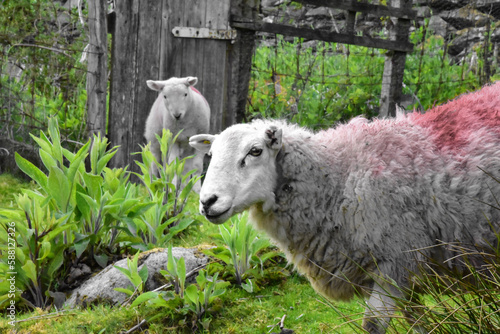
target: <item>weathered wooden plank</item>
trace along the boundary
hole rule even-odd
[[[162,62],[160,72],[160,79],[165,80],[171,77],[181,77],[181,68],[183,57],[183,39],[174,37],[171,31],[176,26],[185,26],[184,11],[184,0],[163,0],[164,4],[163,9],[163,13],[161,33],[161,39],[165,46],[162,47],[161,58]]]
[[[234,17],[231,26],[237,28],[280,34],[290,36],[300,37],[312,40],[320,40],[328,42],[332,42],[356,45],[367,47],[406,52],[411,52],[413,49],[413,44],[407,41],[396,41],[381,39],[377,39],[366,36],[356,36],[316,29],[299,28],[281,24],[261,22],[248,22],[240,21]]]
[[[211,108],[211,116],[210,125],[212,133],[217,133],[227,126],[224,120],[224,115],[226,111],[226,93],[225,86],[226,80],[227,46],[229,42],[212,40],[205,40],[205,49],[203,74],[204,80],[202,88]],[[206,10],[205,27],[212,29],[226,29],[229,27],[228,22],[229,0],[223,0],[218,3],[218,6],[207,6]]]
[[[190,39],[180,38],[182,41],[182,53],[181,76],[195,76],[200,77],[199,80],[202,80],[201,76],[197,70],[203,67],[202,61],[203,57],[199,57],[197,53],[202,54],[204,51],[200,41]],[[184,0],[184,24],[181,26],[188,27],[201,27],[201,22],[205,20],[205,7],[203,4],[207,3],[203,0],[203,3],[199,0]]]
[[[137,34],[139,15],[138,16],[139,4],[137,0],[124,0],[116,3],[115,11],[116,15],[116,23],[112,46],[112,68],[110,84],[110,98],[108,135],[112,145],[120,145],[120,148],[112,159],[111,164],[115,167],[121,167],[126,166],[131,152],[129,150],[131,138],[130,129],[133,123],[135,100],[136,66],[136,52]]]
[[[145,124],[151,108],[158,94],[147,87],[146,81],[157,78],[160,71],[160,51],[161,43],[157,32],[161,30],[162,16],[162,2],[155,0],[140,0],[137,48],[136,77],[136,95],[133,120],[131,131],[130,151],[135,152],[140,151],[140,145],[144,145],[146,141],[144,137]],[[129,158],[130,170],[135,171],[139,170],[133,161],[139,159],[139,155],[134,155]]]
[[[87,93],[87,130],[89,137],[93,134],[101,133],[102,137],[106,135],[106,123],[107,117],[106,113],[107,77],[107,35],[106,12],[106,6],[105,2],[99,1],[88,1],[89,21],[89,37],[88,64],[87,81],[86,85]]]
[[[370,14],[377,16],[390,16],[398,18],[411,19],[415,19],[418,13],[410,8],[400,8],[392,6],[376,5],[368,3],[360,2],[353,0],[296,0],[296,2],[317,6],[323,6],[350,11],[359,12]]]

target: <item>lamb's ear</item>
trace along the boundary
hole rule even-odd
[[[147,83],[148,87],[153,90],[158,91],[162,91],[165,85],[163,81],[158,81],[148,80]]]
[[[196,84],[198,81],[197,77],[186,77],[186,81],[185,83],[187,87],[192,86],[196,85]]]
[[[204,153],[208,153],[214,140],[215,140],[216,136],[208,134],[198,134],[200,135],[196,135],[189,138],[189,145],[198,150]]]
[[[282,145],[282,130],[277,127],[273,125],[267,129],[265,133],[266,135],[265,139],[267,146],[273,149],[277,150],[281,149]]]

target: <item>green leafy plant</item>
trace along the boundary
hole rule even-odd
[[[135,220],[134,232],[141,238],[143,248],[165,247],[174,236],[188,228],[192,224],[196,222],[199,215],[185,210],[186,205],[194,184],[200,180],[199,176],[193,177],[194,171],[184,171],[185,162],[190,156],[181,160],[177,159],[167,164],[170,148],[174,143],[178,135],[174,138],[169,130],[163,129],[162,136],[157,136],[161,151],[161,162],[157,161],[150,149],[149,145],[145,146],[141,152],[142,162],[137,162],[142,174],[136,174],[145,187],[150,201],[154,204],[145,212],[140,220]],[[150,171],[159,170],[159,177]]]
[[[174,287],[174,290],[182,299],[184,296],[186,277],[186,272],[185,261],[183,257],[178,259],[173,256],[172,251],[172,245],[169,245],[167,259],[168,259],[167,266],[167,271],[161,270],[160,272],[167,280],[171,281]]]
[[[130,281],[132,284],[132,288],[115,288],[114,290],[125,293],[131,297],[137,294],[138,295],[142,294],[146,282],[148,278],[148,270],[146,264],[138,271],[138,261],[140,253],[138,251],[132,259],[127,258],[127,268],[123,268],[118,266],[113,266],[118,270],[124,274]]]
[[[32,195],[24,194],[16,196],[17,209],[0,209],[0,223],[3,229],[0,229],[1,253],[8,254],[7,246],[11,244],[15,251],[15,258],[12,258],[13,262],[7,262],[7,257],[3,255],[0,264],[0,307],[5,307],[8,300],[13,298],[9,294],[10,282],[6,280],[15,274],[15,299],[21,300],[31,307],[46,307],[50,300],[49,293],[54,287],[54,283],[57,277],[58,271],[64,263],[65,252],[69,246],[64,240],[67,231],[76,225],[71,219],[71,213],[57,214],[50,210],[50,206],[46,199],[38,194],[32,192]],[[27,291],[27,295],[21,296],[20,291]]]
[[[190,285],[186,288],[184,300],[186,309],[192,313],[193,317],[192,322],[193,324],[197,322],[201,324],[203,329],[208,330],[211,320],[211,319],[205,315],[210,312],[210,306],[214,301],[218,297],[225,293],[225,287],[229,285],[229,282],[221,281],[217,280],[218,276],[217,272],[213,277],[206,276],[205,270],[201,270],[196,279],[198,285]],[[195,329],[198,326],[192,325]]]
[[[215,257],[221,260],[228,265],[235,278],[236,284],[241,286],[249,292],[253,292],[258,291],[254,281],[250,280],[250,277],[262,277],[264,272],[264,262],[274,257],[279,256],[280,253],[272,249],[266,252],[262,252],[271,246],[270,241],[266,238],[261,236],[252,227],[248,221],[248,211],[237,216],[233,216],[228,222],[219,226],[220,235],[225,247],[220,247],[213,249],[205,250],[207,254]]]
[[[171,247],[169,247],[168,256],[167,271],[161,271],[167,280],[171,281],[175,291],[152,291],[144,293],[138,297],[131,305],[133,307],[143,304],[160,309],[160,312],[150,318],[151,321],[159,317],[163,317],[165,313],[180,319],[179,323],[186,324],[188,319],[191,324],[192,332],[196,332],[200,323],[203,329],[208,330],[210,325],[211,319],[209,315],[218,308],[212,308],[216,299],[226,292],[225,288],[231,283],[218,280],[218,272],[212,277],[207,275],[205,270],[200,270],[196,279],[197,284],[191,284],[184,288],[186,277],[186,271],[184,258],[177,259],[173,257]]]

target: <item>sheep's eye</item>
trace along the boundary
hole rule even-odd
[[[187,97],[187,93],[186,92],[184,96]]]
[[[168,98],[166,97],[168,96],[164,95],[164,99]]]
[[[250,150],[249,154],[256,157],[257,156],[261,155],[262,151],[262,149],[255,147],[254,147]]]

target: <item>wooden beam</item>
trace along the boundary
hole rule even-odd
[[[231,27],[235,28],[259,31],[271,33],[275,33],[290,36],[300,37],[312,40],[322,40],[322,41],[339,43],[356,45],[360,46],[405,52],[411,52],[413,49],[413,45],[407,41],[395,41],[380,39],[376,39],[365,36],[358,36],[350,34],[346,34],[331,32],[325,30],[304,28],[300,28],[279,24],[261,22],[246,22],[237,18],[232,19]]]
[[[382,117],[395,117],[397,106],[400,104],[402,96],[402,89],[406,57],[406,53],[397,51],[386,53],[382,83],[379,115]],[[408,40],[408,36],[411,23],[410,20],[404,19],[397,19],[397,22],[390,32],[390,36],[391,40],[397,43],[401,43]],[[412,0],[391,0],[391,4],[403,8],[411,8],[412,4]]]
[[[107,36],[106,13],[106,3],[96,0],[92,0],[88,2],[89,47],[88,54],[88,67],[86,88],[88,97],[87,100],[87,131],[90,138],[94,134],[100,133],[103,137],[106,135],[107,105]]]
[[[418,13],[410,8],[400,8],[389,6],[377,5],[366,3],[362,3],[355,0],[293,0],[300,3],[317,6],[323,6],[338,9],[350,11],[359,12],[370,14],[381,17],[384,16],[389,16],[398,18],[409,19],[415,19]]]

